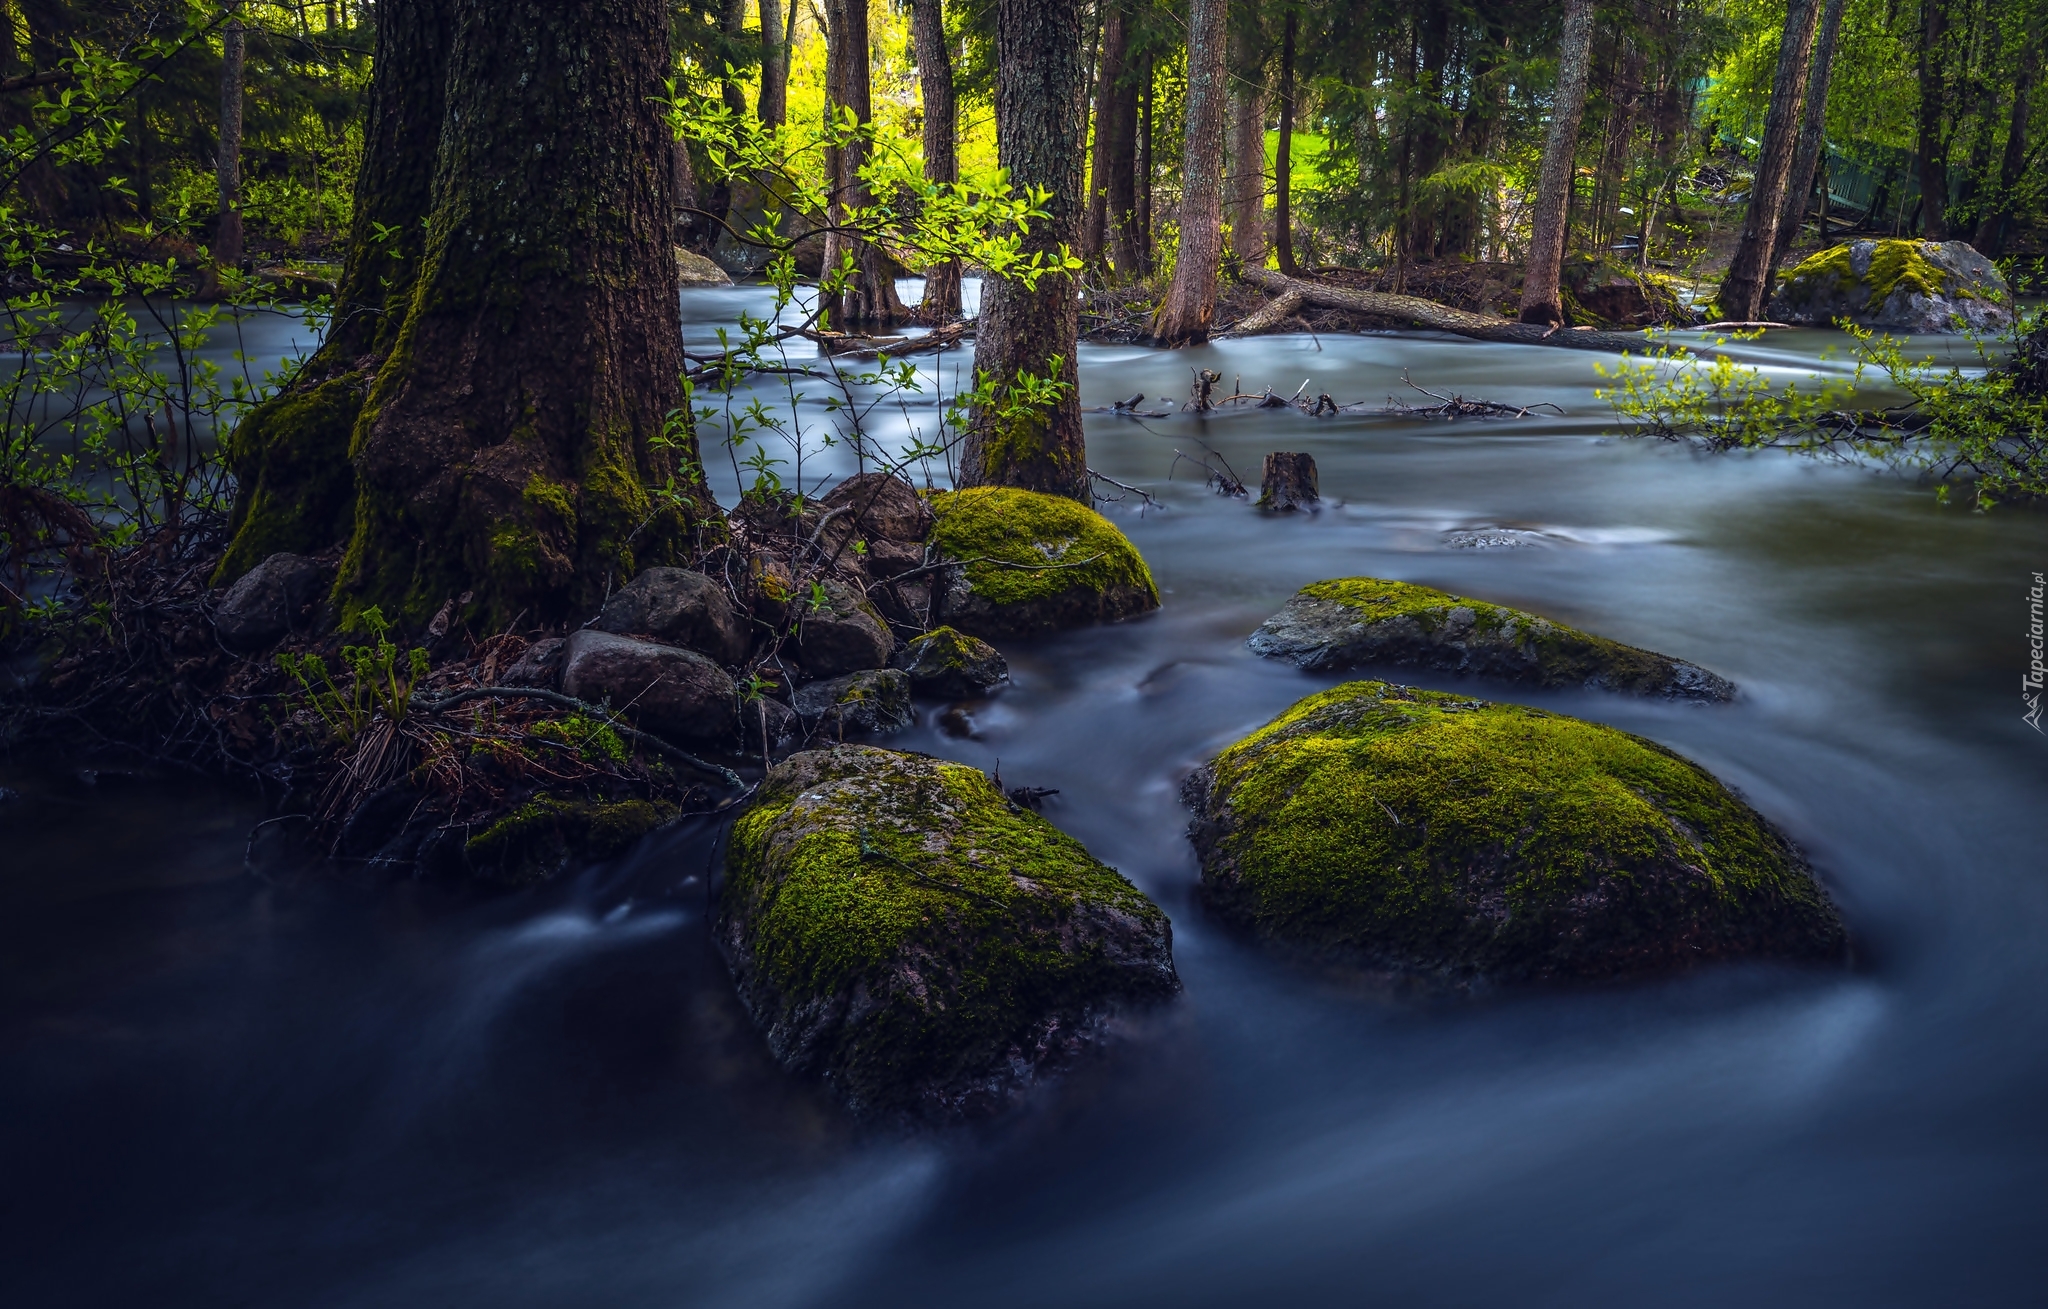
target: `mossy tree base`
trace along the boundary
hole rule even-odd
[[[1614,729],[1537,710],[1374,682],[1353,682],[1304,699],[1197,773],[1188,787],[1206,902],[1219,914],[1277,940],[1388,969],[1461,981],[1602,977],[1668,970],[1731,956],[1838,961],[1846,941],[1836,913],[1795,848],[1709,774],[1667,749]]]
[[[976,769],[916,755],[855,746],[796,754],[772,771],[732,832],[717,932],[742,998],[781,1063],[822,1077],[858,1112],[944,1118],[999,1108],[1019,1088],[1100,1037],[1102,1019],[1117,1004],[1168,997],[1178,991],[1166,917],[1130,883],[1038,816],[1015,806]]]

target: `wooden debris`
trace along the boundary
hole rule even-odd
[[[1314,511],[1320,500],[1317,469],[1313,458],[1306,453],[1290,452],[1275,452],[1265,456],[1262,474],[1261,495],[1257,506],[1271,512]]]

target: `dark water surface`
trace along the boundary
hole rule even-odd
[[[1108,507],[1156,569],[1166,606],[1147,619],[1009,649],[1016,685],[972,713],[974,738],[941,733],[936,705],[898,742],[1061,790],[1047,814],[1156,898],[1172,916],[1185,997],[1000,1124],[914,1136],[864,1129],[770,1063],[705,937],[706,831],[679,831],[570,885],[493,899],[244,857],[254,803],[204,784],[84,782],[20,759],[0,779],[23,793],[0,810],[0,1302],[10,1305],[1702,1305],[2038,1304],[2048,1263],[2048,742],[2020,722],[2027,584],[2048,565],[2048,517],[1939,509],[1926,489],[1870,472],[1770,455],[1713,458],[1604,436],[1590,355],[1442,340],[1280,337],[1186,351],[1084,350],[1083,401],[1185,392],[1191,364],[1291,392],[1305,376],[1343,401],[1398,392],[1403,367],[1430,389],[1565,407],[1565,418],[1459,425],[1249,411],[1148,421],[1090,419],[1093,467],[1160,496],[1162,510]],[[1735,785],[1809,849],[1859,942],[1853,970],[1720,967],[1666,982],[1449,1000],[1392,996],[1274,959],[1204,918],[1175,789],[1186,770],[1325,680],[1251,658],[1242,639],[1303,582],[1364,572],[1522,605],[1716,670],[1742,685],[1739,704],[1707,710],[1585,694],[1513,695],[1663,741]],[[1317,516],[1270,519],[1168,466],[1200,440],[1254,481],[1263,451],[1311,451],[1331,506]],[[746,291],[691,295],[693,349],[709,324],[762,300]],[[1749,348],[1785,370],[1811,370],[1819,336]],[[885,436],[936,417],[929,404],[875,419]],[[843,446],[806,472],[845,470]]]

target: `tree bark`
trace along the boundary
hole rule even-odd
[[[1942,50],[1947,34],[1946,0],[1921,0],[1922,39],[1919,52],[1918,73],[1920,100],[1918,115],[1917,165],[1922,199],[1922,234],[1927,240],[1945,241],[1947,189],[1946,142],[1943,133],[1945,114],[1945,84]]]
[[[1035,291],[1014,280],[991,278],[984,286],[975,353],[976,377],[992,388],[996,403],[979,405],[970,416],[962,461],[961,484],[1015,487],[1091,501],[1077,386],[1078,306],[1072,276],[1054,272],[1040,277]],[[1086,129],[1083,0],[998,0],[996,8],[996,106],[999,161],[1017,190],[1040,187],[1050,192],[1048,219],[1034,221],[1024,236],[1024,250],[1055,254],[1076,242],[1081,222]],[[1053,404],[1028,408],[1006,400],[1020,373],[1054,378],[1064,386]]]
[[[332,315],[323,342],[284,389],[250,411],[225,443],[225,456],[238,484],[229,544],[214,581],[226,585],[275,552],[312,553],[347,540],[353,525],[357,481],[349,459],[350,441],[372,379],[399,336],[421,261],[442,122],[450,33],[450,0],[383,0],[377,9],[376,43],[352,218]]]
[[[244,85],[245,33],[239,15],[232,12],[223,30],[219,142],[217,164],[219,211],[213,254],[216,267],[225,270],[237,269],[243,257],[243,220],[241,210],[241,167]]]
[[[2042,37],[2039,29],[2031,29],[2027,34],[2013,88],[2014,98],[1995,200],[1976,231],[1973,244],[1983,254],[1994,258],[2003,252],[2006,234],[2015,208],[2015,193],[2023,178],[2028,152],[2031,99],[2039,73]]]
[[[1171,283],[1151,325],[1151,338],[1160,345],[1175,346],[1205,341],[1213,319],[1221,252],[1223,123],[1227,91],[1224,65],[1228,0],[1191,0],[1179,246]]]
[[[462,603],[461,617],[492,627],[521,615],[548,625],[583,615],[644,565],[680,560],[694,526],[717,513],[702,488],[693,434],[665,420],[682,405],[678,285],[670,242],[672,137],[659,101],[670,66],[665,0],[454,0],[445,115],[424,258],[407,319],[364,408],[352,447],[358,483],[356,526],[337,584],[346,622],[368,604],[416,630],[449,599]],[[649,497],[673,475],[680,500]]]
[[[838,294],[828,298],[828,326],[842,330],[895,325],[910,317],[895,289],[892,263],[881,249],[850,234],[832,230],[825,239],[824,268],[828,276],[839,268],[847,254],[854,256],[853,276]],[[848,108],[862,127],[872,123],[870,28],[867,0],[826,0],[828,26],[827,113]],[[848,211],[872,204],[872,195],[860,172],[870,154],[871,142],[857,138],[843,147],[826,151],[826,167],[832,195],[828,213],[836,224]]]
[[[1285,17],[1280,68],[1279,110],[1274,179],[1275,202],[1274,237],[1279,271],[1288,276],[1298,276],[1300,272],[1294,252],[1291,216],[1291,141],[1295,118],[1296,97],[1295,60],[1298,18],[1291,10]]]
[[[1802,108],[1810,75],[1820,0],[1790,0],[1756,172],[1745,213],[1743,229],[1719,292],[1718,304],[1722,319],[1749,322],[1760,318],[1770,288],[1771,260],[1777,246],[1778,227],[1799,138]]]
[[[1105,34],[1104,59],[1107,65],[1112,47],[1117,55],[1115,76],[1106,79],[1107,100],[1098,105],[1096,127],[1105,227],[1105,253],[1118,278],[1126,281],[1142,274],[1143,265],[1138,211],[1137,170],[1138,85],[1129,64],[1130,16],[1120,4],[1111,9]]]
[[[912,42],[918,69],[923,105],[922,144],[926,180],[944,186],[958,181],[957,144],[957,98],[944,24],[943,0],[911,0]],[[926,283],[916,317],[934,327],[961,317],[961,271],[958,259],[950,259],[926,271]]]
[[[759,0],[761,61],[760,86],[757,95],[756,116],[764,126],[777,127],[786,122],[788,61],[783,0]],[[793,1],[790,12],[793,16],[795,6]]]
[[[1229,112],[1230,126],[1228,192],[1227,204],[1231,230],[1230,248],[1240,262],[1249,265],[1263,265],[1267,247],[1265,225],[1266,164],[1264,150],[1264,122],[1267,104],[1267,91],[1264,53],[1241,49],[1230,88]],[[1242,38],[1249,48],[1250,38]]]
[[[1248,270],[1244,280],[1284,300],[1298,295],[1295,305],[1313,305],[1382,320],[1392,325],[1444,332],[1479,340],[1606,352],[1641,351],[1646,343],[1643,334],[1586,330],[1561,330],[1461,310],[1416,296],[1354,290],[1290,277],[1267,270]],[[1245,319],[1248,326],[1260,315]],[[1270,318],[1258,325],[1271,325]]]
[[[1568,0],[1560,46],[1559,79],[1539,175],[1531,239],[1520,308],[1521,322],[1555,326],[1563,322],[1559,287],[1568,205],[1573,187],[1579,123],[1582,116],[1590,61],[1594,8],[1592,0]]]
[[[1803,121],[1787,184],[1784,202],[1765,279],[1766,287],[1798,236],[1811,202],[1812,192],[1825,146],[1826,112],[1835,55],[1845,0],[1826,0],[1814,46],[1803,111]]]
[[[1137,259],[1133,266],[1136,275],[1150,277],[1154,267],[1153,210],[1155,159],[1154,109],[1156,86],[1156,67],[1152,56],[1148,53],[1144,62],[1140,108],[1140,128],[1138,136],[1136,241]]]

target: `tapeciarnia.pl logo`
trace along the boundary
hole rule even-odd
[[[2048,591],[2043,572],[2033,572],[2033,583],[2029,592],[2030,620],[2027,634],[2031,653],[2029,669],[2023,677],[2023,699],[2028,707],[2022,719],[2040,734],[2042,707],[2041,700],[2044,681],[2044,652],[2044,591]]]

